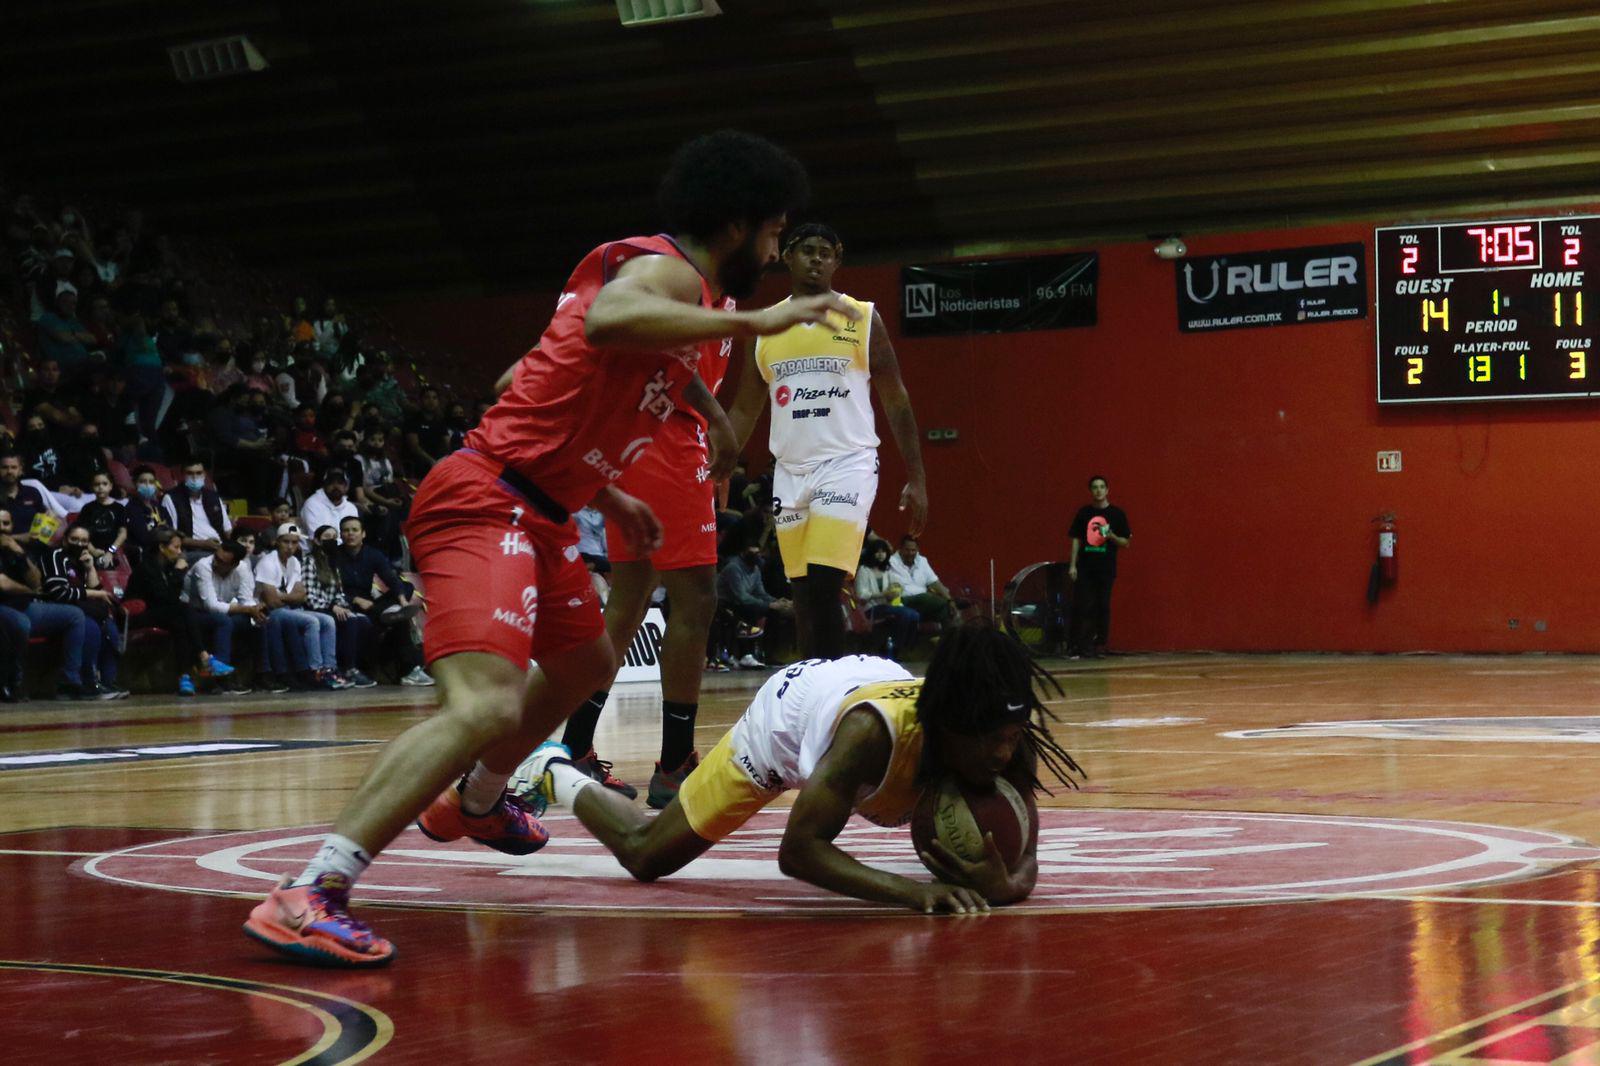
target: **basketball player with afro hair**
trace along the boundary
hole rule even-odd
[[[1083,771],[1048,731],[1041,688],[1061,691],[1014,638],[981,621],[954,630],[940,642],[924,680],[914,678],[895,662],[868,656],[802,661],[767,680],[744,714],[682,785],[675,799],[653,820],[573,766],[566,748],[552,741],[540,747],[518,770],[509,788],[531,800],[562,803],[639,880],[652,881],[683,868],[786,791],[798,789],[779,848],[782,872],[833,892],[928,913],[970,914],[1022,900],[1032,891],[1037,876],[1036,839],[1029,833],[1024,853],[1009,870],[990,837],[984,859],[969,863],[934,842],[924,860],[942,875],[931,884],[867,866],[840,849],[834,841],[853,813],[889,827],[908,822],[924,790],[948,774],[970,789],[985,790],[1002,776],[1022,794],[1045,790],[1039,771],[1072,788]]]

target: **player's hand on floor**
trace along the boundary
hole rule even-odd
[[[930,841],[928,851],[918,853],[926,866],[944,881],[973,888],[985,899],[1005,896],[1010,887],[1010,874],[992,833],[985,833],[985,857],[977,862],[968,861],[957,855],[938,840]]]
[[[959,915],[971,915],[987,913],[990,909],[988,902],[974,890],[963,886],[936,882],[921,886],[912,908],[926,914],[949,913]]]
[[[608,487],[595,497],[593,503],[609,523],[613,523],[630,550],[639,557],[645,557],[659,550],[663,535],[661,523],[649,506],[642,501],[613,487]]]
[[[830,322],[841,328],[846,322],[860,320],[860,314],[837,294],[828,293],[819,295],[790,300],[753,313],[753,331],[761,336],[779,333],[797,324]]]

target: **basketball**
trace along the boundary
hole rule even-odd
[[[920,855],[936,839],[954,854],[974,863],[984,857],[984,835],[991,832],[1008,869],[1014,869],[1038,831],[1039,815],[1031,793],[1021,793],[1007,780],[997,777],[991,790],[979,791],[948,775],[936,785],[925,790],[914,812],[911,825],[913,842]]]

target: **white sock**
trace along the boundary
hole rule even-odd
[[[336,834],[328,834],[322,846],[300,876],[293,881],[292,885],[297,887],[312,884],[321,874],[332,873],[343,875],[353,883],[362,875],[372,861],[372,857],[352,839]]]
[[[555,801],[564,806],[571,808],[576,797],[583,789],[598,784],[595,780],[568,763],[552,762],[548,768],[552,778]]]
[[[464,813],[475,817],[485,814],[497,804],[512,773],[499,773],[488,769],[480,760],[470,772],[461,791],[461,805]]]

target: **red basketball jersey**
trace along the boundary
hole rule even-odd
[[[667,235],[630,238],[602,245],[584,257],[565,286],[552,319],[539,342],[518,364],[511,385],[466,438],[464,445],[516,470],[570,512],[582,508],[603,486],[617,479],[679,410],[692,414],[681,395],[698,367],[721,346],[720,340],[663,351],[607,349],[592,345],[585,336],[585,318],[599,290],[625,262],[639,255],[658,254],[688,258]],[[701,306],[713,307],[714,292],[702,276]]]

